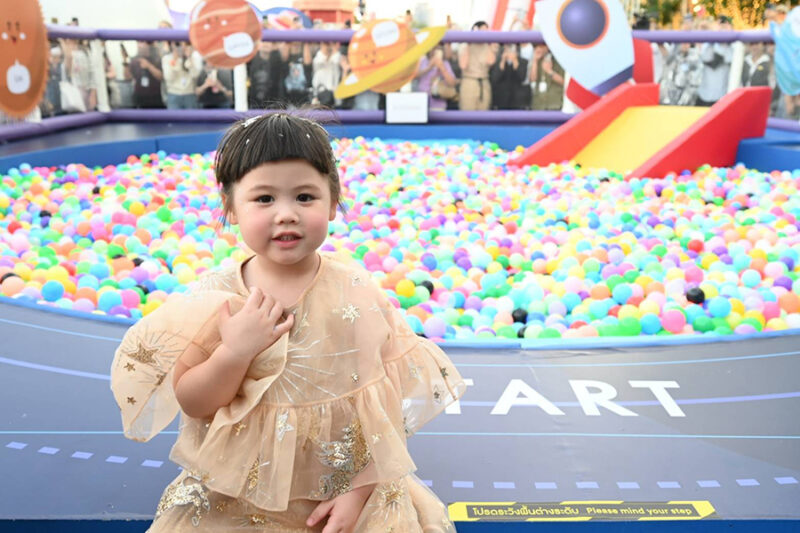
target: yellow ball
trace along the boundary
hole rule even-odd
[[[133,201],[129,206],[129,212],[134,215],[138,217],[144,214],[146,209],[143,203],[137,201]]]
[[[406,298],[413,296],[415,291],[415,286],[413,282],[407,279],[403,279],[398,282],[395,287],[396,292],[399,296],[408,297]]]
[[[772,318],[766,323],[766,328],[774,330],[781,330],[789,328],[784,320],[780,318]]]
[[[744,312],[744,318],[754,318],[760,322],[763,328],[765,324],[765,320],[762,313],[760,311],[753,309]]]
[[[640,312],[638,308],[633,305],[625,304],[619,309],[618,316],[619,320],[626,318],[633,318],[637,319],[640,318]]]
[[[668,270],[665,276],[667,280],[684,279],[685,277],[684,271],[681,268],[673,267]]]
[[[740,312],[731,311],[726,318],[726,320],[731,329],[735,329],[736,327],[740,325],[744,318]]]
[[[63,283],[69,280],[69,273],[63,266],[57,265],[52,267],[47,270],[48,277],[50,280],[54,280]]]
[[[585,273],[584,269],[580,266],[574,266],[569,268],[568,272],[568,276],[573,277],[575,277],[581,279],[585,279]]]
[[[745,307],[742,301],[736,298],[729,298],[729,302],[731,305],[731,311],[742,315],[745,311]]]
[[[503,270],[503,265],[496,261],[492,261],[487,267],[486,269],[487,273],[495,273],[500,271]]]
[[[719,293],[717,288],[715,285],[708,283],[703,283],[699,286],[705,295],[706,300],[716,297]]]
[[[702,267],[707,270],[711,265],[719,260],[716,254],[710,253],[711,254],[706,254],[702,257],[701,262]]]
[[[155,300],[146,302],[142,308],[142,312],[144,316],[148,315],[154,311],[163,304],[162,302]]]
[[[639,307],[639,311],[643,314],[651,314],[660,315],[660,308],[659,304],[655,301],[650,299],[645,299],[640,303]]]

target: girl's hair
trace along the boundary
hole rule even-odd
[[[316,121],[302,116],[296,113],[278,112],[238,121],[224,135],[218,146],[215,160],[216,178],[222,193],[226,195],[227,201],[223,208],[225,216],[231,211],[234,185],[238,182],[250,171],[266,163],[288,160],[304,160],[327,178],[332,200],[343,212],[345,208],[341,195],[341,189],[336,160],[333,153],[327,131]]]

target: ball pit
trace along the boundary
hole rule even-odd
[[[504,166],[511,154],[488,143],[454,144],[399,142],[357,138],[334,140],[348,211],[330,224],[330,236],[323,250],[344,252],[359,260],[403,312],[413,331],[436,340],[530,339],[670,335],[720,335],[800,328],[800,234],[800,171],[763,173],[743,168],[703,168],[658,179],[629,179],[604,170],[561,165],[515,169]],[[0,177],[0,295],[85,313],[107,314],[137,319],[155,310],[172,293],[184,291],[205,270],[242,260],[247,254],[234,230],[220,228],[220,201],[213,175],[213,154],[170,155],[163,152],[129,156],[123,164],[93,168],[77,164],[47,168],[23,164]]]

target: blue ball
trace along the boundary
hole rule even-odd
[[[107,278],[110,274],[110,269],[108,265],[104,263],[96,263],[90,266],[89,273],[99,279],[103,279]]]
[[[101,294],[98,300],[98,309],[107,312],[113,307],[122,305],[122,300],[121,296],[118,292],[113,290],[109,290]]]
[[[612,292],[612,296],[615,301],[620,304],[625,304],[631,297],[633,293],[632,288],[626,283],[621,283],[614,287]]]
[[[659,317],[652,313],[648,313],[643,315],[640,319],[640,323],[642,328],[642,332],[646,334],[651,335],[656,333],[661,330],[662,326]]]
[[[728,316],[731,310],[731,305],[727,298],[721,297],[716,297],[711,299],[708,303],[708,309],[710,314],[715,318],[724,318]]]
[[[55,302],[60,299],[63,295],[65,290],[61,282],[52,280],[46,282],[43,286],[41,290],[41,294],[43,299],[50,302]]]

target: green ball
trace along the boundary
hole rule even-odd
[[[539,338],[561,338],[561,333],[557,330],[553,328],[546,328],[539,333]]]
[[[642,329],[639,320],[633,317],[627,317],[620,320],[619,325],[620,333],[624,336],[636,336],[640,335]]]
[[[517,334],[515,330],[510,326],[503,326],[497,330],[497,336],[508,338],[517,338]]]
[[[704,316],[699,316],[693,321],[692,325],[695,331],[702,332],[704,333],[712,330],[716,327],[710,317]]]
[[[460,326],[466,326],[471,327],[473,322],[473,316],[471,315],[464,314],[459,317],[457,323]]]

